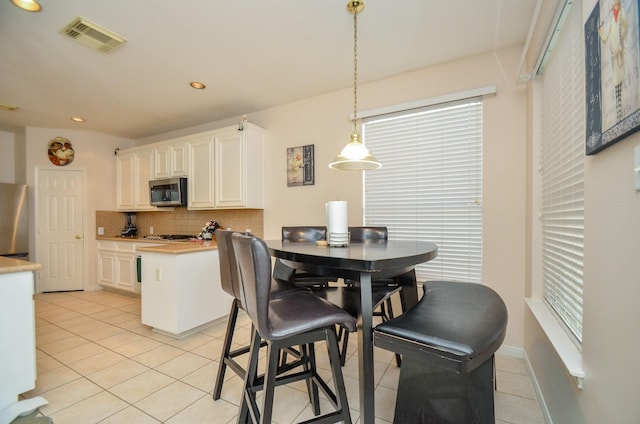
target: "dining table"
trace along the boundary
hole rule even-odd
[[[284,240],[265,240],[271,255],[280,260],[286,265],[295,269],[321,275],[359,281],[361,309],[358,318],[358,356],[360,419],[361,424],[375,424],[375,396],[373,344],[373,323],[372,280],[383,278],[393,278],[403,287],[400,292],[403,311],[408,310],[418,302],[418,293],[415,269],[417,265],[434,259],[437,255],[437,245],[431,242],[416,240],[390,240],[351,242],[345,246],[335,247],[313,242],[295,242]]]

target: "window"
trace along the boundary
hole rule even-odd
[[[542,234],[542,274],[544,299],[581,344],[582,334],[582,302],[584,227],[584,193],[585,119],[584,105],[585,81],[583,36],[580,7],[575,4],[567,10],[568,3],[566,10],[566,20],[540,79],[540,120],[541,124],[540,139],[540,173],[542,190],[540,215]]]
[[[435,242],[439,248],[437,258],[416,268],[419,279],[440,279],[481,282],[482,194],[482,100],[478,97],[370,118],[364,120],[363,135],[368,147],[383,165],[381,169],[364,174],[364,225],[386,225],[393,239],[420,239]]]

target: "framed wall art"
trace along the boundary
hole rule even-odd
[[[586,136],[586,155],[594,155],[640,129],[640,66],[638,16],[638,0],[599,0],[585,23],[585,32]]]
[[[287,187],[299,186],[314,185],[315,181],[314,168],[314,163],[315,159],[314,154],[314,145],[307,145],[290,148],[287,148]]]
[[[68,139],[61,137],[56,137],[48,142],[48,157],[52,164],[59,166],[65,166],[73,162],[74,158],[74,151],[71,143]]]

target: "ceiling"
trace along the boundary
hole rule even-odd
[[[8,0],[0,0],[0,103],[18,106],[17,111],[0,110],[0,130],[11,131],[24,126],[97,131],[126,138],[137,139],[231,117],[350,87],[353,83],[353,16],[346,11],[347,0],[254,0],[232,1],[208,0],[165,0],[143,1],[119,0],[41,0],[42,12],[34,13],[20,10]],[[366,8],[358,17],[358,84],[461,58],[525,44],[537,0],[468,0],[446,1],[407,0],[366,0]],[[83,17],[127,39],[125,44],[108,54],[95,51],[61,34],[60,30],[77,17]],[[206,90],[195,90],[188,85],[192,80],[206,83]],[[71,116],[83,116],[87,121],[80,124],[70,121]],[[345,104],[345,114],[350,113],[351,105]]]

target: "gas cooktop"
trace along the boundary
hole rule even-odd
[[[170,234],[172,235],[149,235],[145,236],[145,239],[152,240],[186,240],[191,239],[196,237],[192,235]]]

